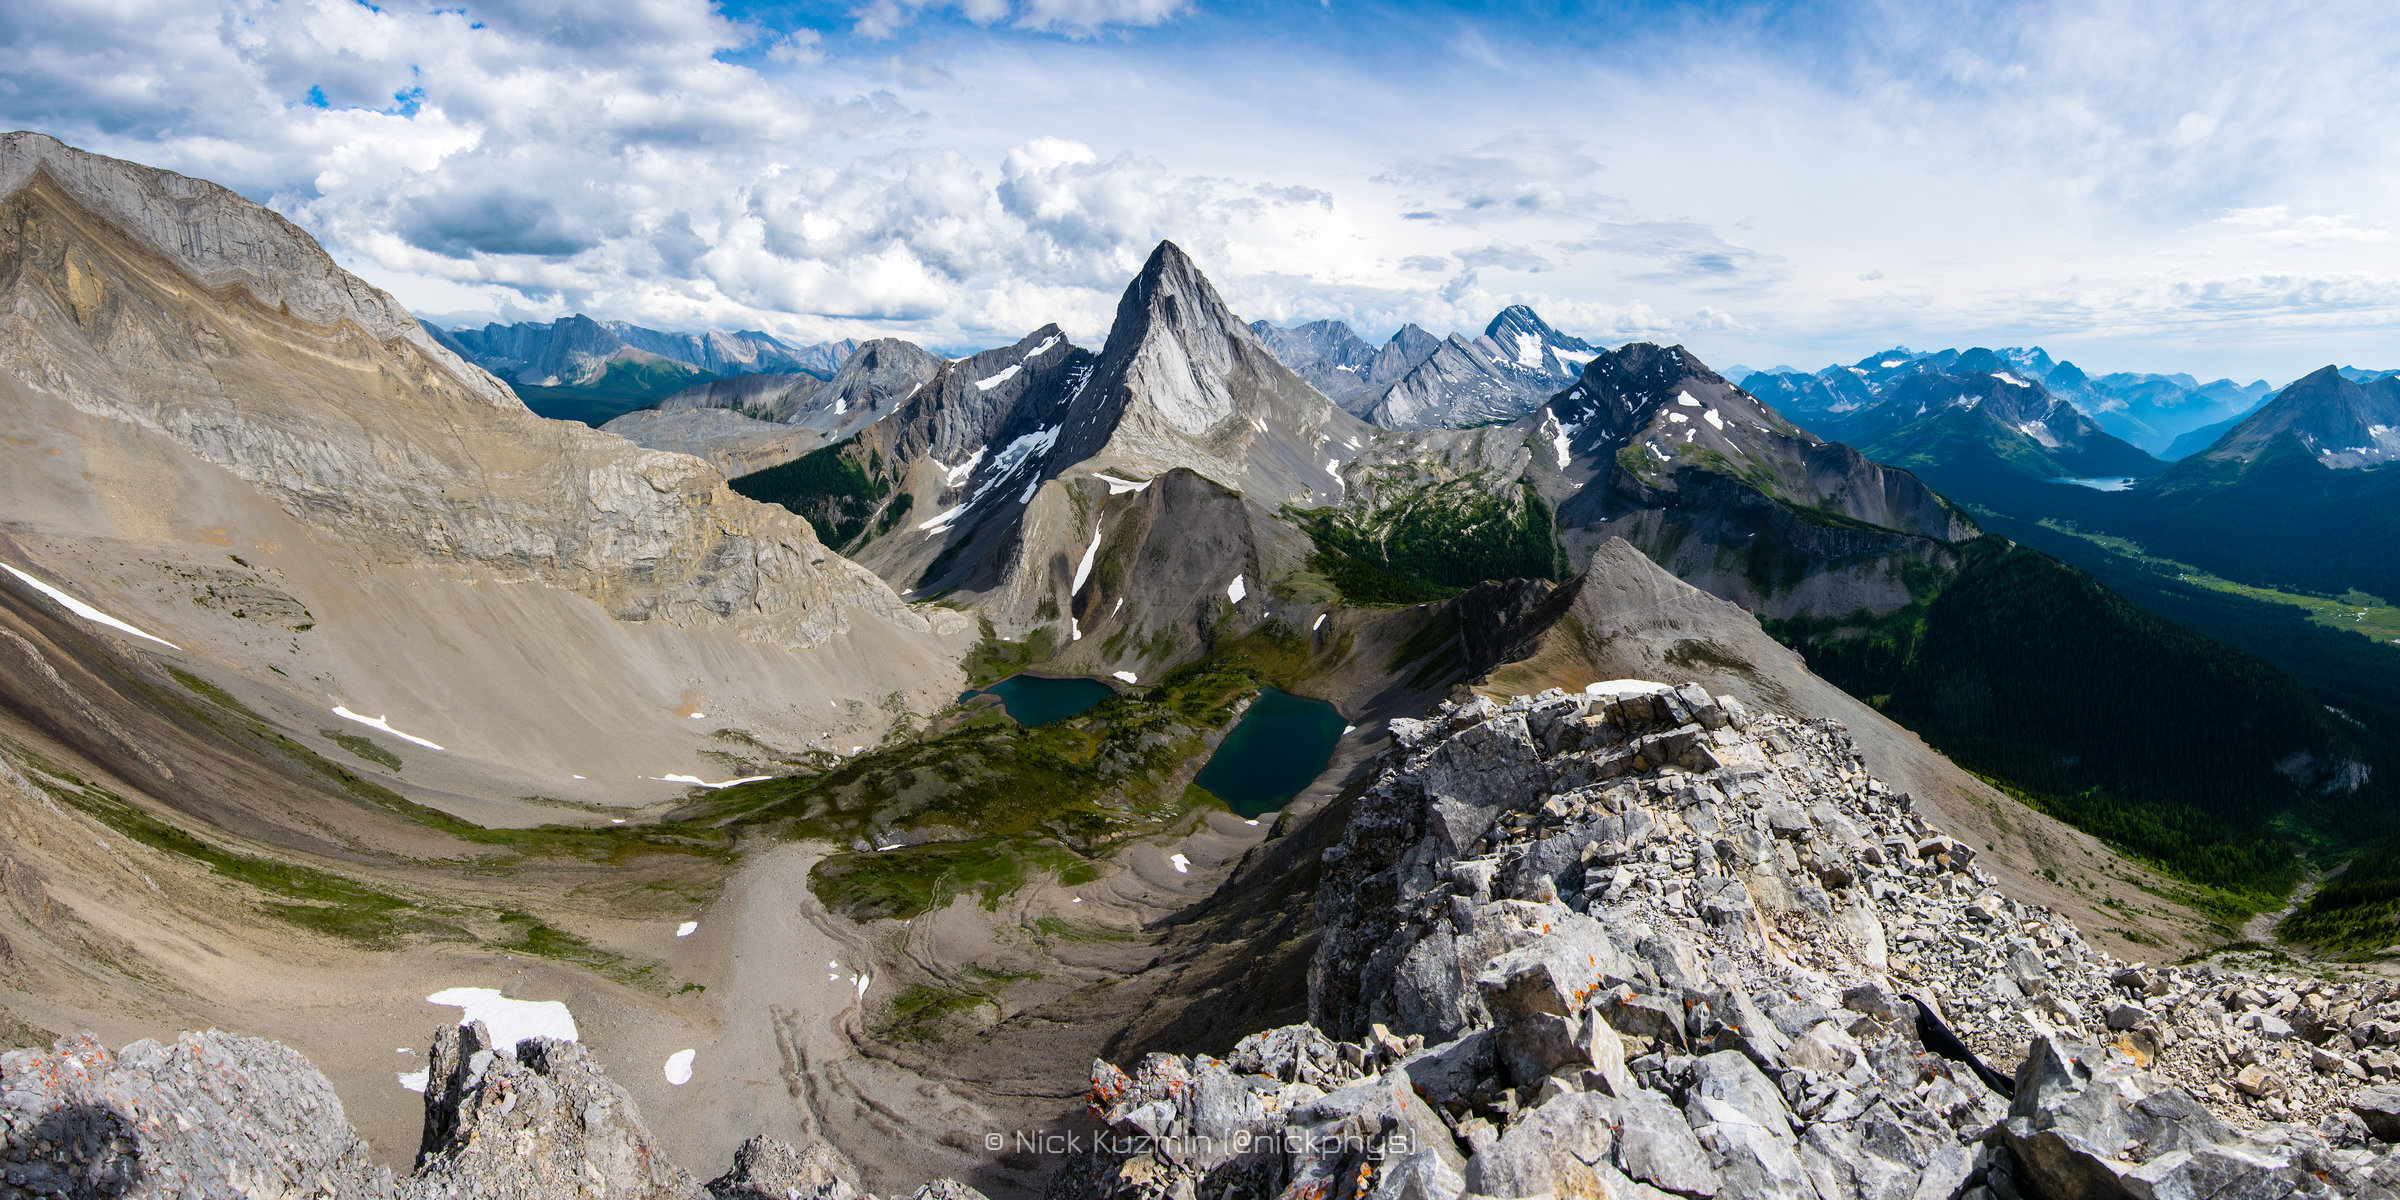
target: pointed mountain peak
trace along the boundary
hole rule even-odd
[[[1484,335],[1500,342],[1508,335],[1518,333],[1531,334],[1546,341],[1558,336],[1556,331],[1550,326],[1530,307],[1520,304],[1506,307],[1487,325]]]
[[[1659,391],[1691,379],[1712,383],[1727,382],[1714,371],[1679,345],[1663,347],[1653,343],[1634,341],[1616,350],[1599,353],[1584,369],[1583,379],[1587,385],[1608,384],[1619,392],[1645,393]]]
[[[1258,336],[1232,312],[1190,257],[1172,241],[1161,241],[1123,295],[1103,351],[1105,357],[1131,352],[1163,321],[1181,337],[1210,337],[1255,344]]]
[[[1114,429],[1131,412],[1136,427],[1147,428],[1152,419],[1178,437],[1197,438],[1229,429],[1235,417],[1254,428],[1266,420],[1260,406],[1292,409],[1332,408],[1321,395],[1284,364],[1254,330],[1233,313],[1193,261],[1174,242],[1161,242],[1123,295],[1083,404],[1108,406],[1113,414],[1093,425],[1094,430]],[[1180,461],[1163,450],[1161,462],[1216,469],[1213,464]]]
[[[2284,395],[2302,392],[2330,391],[2349,381],[2348,375],[2339,367],[2330,364],[2290,383],[2284,390]]]
[[[2326,467],[2337,469],[2376,466],[2400,460],[2400,392],[2379,380],[2363,385],[2330,364],[2288,385],[2275,398],[2237,425],[2197,459],[2255,461],[2279,445],[2295,445]]]

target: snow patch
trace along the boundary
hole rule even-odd
[[[1092,476],[1108,485],[1110,496],[1131,492],[1140,492],[1150,486],[1153,480],[1134,481],[1122,479],[1100,472],[1092,472]]]
[[[1689,419],[1686,415],[1680,412],[1668,412],[1667,417],[1671,422],[1680,424],[1684,423],[1688,423]]]
[[[1562,470],[1568,466],[1571,456],[1571,440],[1580,429],[1580,423],[1567,423],[1559,421],[1554,411],[1545,411],[1545,422],[1549,430],[1549,438],[1555,453],[1558,467]]]
[[[695,776],[684,774],[669,774],[657,777],[644,777],[663,782],[673,782],[719,790],[745,783],[763,781],[775,777],[768,775],[764,775],[738,778],[716,783],[707,782]]]
[[[1720,431],[1724,430],[1726,426],[1718,411],[1712,408],[1704,412],[1703,419],[1709,424]]]
[[[964,504],[969,507],[975,504],[1024,466],[1044,456],[1055,444],[1062,427],[1043,429],[1020,435],[1000,451],[992,460],[993,471]]]
[[[1696,399],[1687,391],[1679,392],[1676,402],[1678,406],[1696,408],[1703,407],[1702,403]]]
[[[1061,340],[1058,336],[1054,335],[1028,351],[1025,356],[1025,361],[1029,361],[1042,355],[1058,345]]]
[[[937,515],[920,524],[919,528],[931,534],[938,534],[947,532],[949,525],[966,509],[967,505],[961,504]]]
[[[1520,332],[1516,335],[1517,347],[1517,361],[1520,366],[1537,369],[1543,366],[1543,344],[1540,338],[1534,334]]]
[[[426,1091],[429,1083],[429,1068],[397,1074],[398,1084],[405,1090],[421,1094]]]
[[[676,1052],[668,1057],[664,1065],[664,1076],[668,1083],[675,1086],[682,1086],[688,1083],[692,1077],[696,1050],[688,1048]]]
[[[1103,528],[1096,525],[1092,541],[1077,566],[1070,589],[1070,596],[1080,591],[1091,572],[1102,536]]]
[[[1139,683],[1135,673],[1128,671],[1121,670],[1112,672],[1112,677],[1129,684]]]
[[[496,988],[454,987],[426,996],[427,1003],[463,1009],[459,1025],[483,1022],[492,1038],[494,1052],[512,1054],[521,1041],[537,1037],[568,1042],[579,1040],[577,1026],[566,1004],[558,1001],[526,1001],[509,998]]]
[[[445,750],[442,746],[429,740],[395,730],[389,724],[385,717],[367,717],[351,711],[343,706],[337,705],[330,710],[338,717],[375,728],[409,742],[438,751]]]
[[[1071,635],[1071,641],[1079,641],[1083,635],[1080,629],[1079,620],[1070,615]]]
[[[1191,865],[1187,857],[1181,853],[1177,853],[1170,856],[1169,862],[1174,866],[1178,873],[1188,873]]]
[[[57,588],[13,567],[0,564],[9,573],[82,618],[178,650],[178,646],[107,614]]]
[[[989,391],[1017,375],[1022,370],[1022,363],[1010,365],[993,375],[977,381],[975,385],[979,391]]]
[[[970,477],[985,455],[987,447],[978,447],[971,456],[956,468],[943,467],[946,487],[956,487]],[[936,460],[937,467],[942,465]]]
[[[1027,505],[1041,484],[1042,480],[1038,476],[1028,482],[1022,493],[1018,497],[1017,502],[1020,506]]]
[[[1246,597],[1246,589],[1243,576],[1238,573],[1226,590],[1229,600],[1237,605]]]
[[[2003,371],[1993,373],[1993,378],[1999,381],[2015,387],[2024,388],[2030,387],[2030,383],[2018,379],[2010,373]]]
[[[1654,695],[1671,690],[1667,684],[1638,679],[1625,678],[1591,683],[1585,689],[1585,694],[1613,698]]]
[[[1328,613],[1321,613],[1312,625],[1312,632],[1321,628],[1329,615]]]
[[[1878,365],[1883,369],[1891,369],[1903,365],[1906,360],[1895,359],[1883,361]]]
[[[685,921],[678,926],[675,935],[678,939],[688,937],[695,933],[698,927],[698,921]]]

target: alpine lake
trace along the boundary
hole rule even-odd
[[[1265,687],[1205,763],[1194,782],[1244,818],[1255,818],[1278,810],[1322,775],[1347,724],[1338,710],[1330,703]],[[961,697],[962,701],[984,693],[998,698],[1009,717],[1021,725],[1040,726],[1077,716],[1114,694],[1115,689],[1100,680],[1078,677],[1056,678],[1019,674]]]

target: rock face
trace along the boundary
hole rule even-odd
[[[827,378],[811,374],[752,374],[717,380],[668,396],[656,406],[661,413],[704,408],[729,409],[757,419],[814,430],[828,441],[838,441],[891,411],[892,407],[934,376],[943,361],[909,342],[897,339],[876,339],[855,348]]]
[[[662,332],[618,321],[603,322],[578,314],[557,321],[449,329],[428,328],[428,332],[479,366],[520,383],[547,386],[588,382],[604,372],[611,361],[665,359],[712,375],[729,376],[774,372],[810,372],[820,379],[834,373],[858,345],[849,339],[797,348],[760,331],[688,333]]]
[[[413,1173],[399,1178],[371,1162],[328,1082],[298,1054],[276,1043],[215,1032],[183,1035],[172,1047],[142,1040],[113,1055],[88,1036],[61,1041],[55,1050],[0,1054],[0,1197],[274,1197],[355,1200],[876,1200],[844,1181],[845,1165],[821,1144],[798,1148],[761,1137],[742,1146],[731,1169],[704,1188],[657,1150],[633,1103],[578,1044],[529,1038],[510,1053],[496,1051],[484,1026],[442,1029],[432,1050],[423,1145]],[[918,1190],[916,1200],[983,1200],[973,1188],[943,1179]]]
[[[615,417],[600,428],[605,432],[617,435],[648,449],[670,451],[705,459],[729,480],[789,462],[823,445],[823,438],[813,431],[754,419],[736,412],[713,408],[670,411],[640,410]]]
[[[1531,309],[1518,304],[1500,312],[1481,336],[1470,340],[1454,334],[1361,410],[1359,415],[1380,427],[1400,430],[1453,429],[1517,419],[1572,382],[1600,348],[1551,328]]]
[[[1153,1054],[1130,1073],[1097,1062],[1089,1101],[1105,1132],[1057,1178],[1052,1197],[1315,1196],[1953,1197],[2388,1196],[2400,1163],[2337,1115],[2317,1131],[2214,1115],[2195,1095],[2143,1068],[2166,1038],[2223,1048],[2240,1042],[2155,1020],[2112,1033],[2099,1002],[2176,993],[2174,973],[2131,967],[2090,949],[2069,922],[1994,891],[1969,848],[1927,828],[1907,798],[1868,777],[1839,724],[1760,714],[1700,688],[1618,680],[1585,692],[1447,704],[1428,719],[1392,721],[1393,750],[1324,859],[1309,1023],[1253,1035],[1224,1059]],[[2013,1102],[1978,1076],[1981,1058],[2016,1069]],[[2371,1094],[2357,1102],[2381,1121],[2390,1105]]]
[[[1250,329],[1282,361],[1311,385],[1339,403],[1372,386],[1370,378],[1378,349],[1361,339],[1347,323],[1336,320],[1322,320],[1285,328],[1261,320],[1250,323]]]
[[[746,635],[798,648],[823,644],[858,618],[922,629],[925,623],[868,574],[824,552],[803,521],[733,495],[715,470],[684,455],[644,451],[611,436],[533,417],[499,381],[440,347],[392,298],[341,270],[300,229],[218,186],[72,149],[37,134],[8,134],[0,148],[0,367],[82,412],[148,431],[251,482],[301,522],[367,543],[386,562],[467,564],[506,578],[538,580],[592,597],[619,619],[742,624]]]
[[[1949,544],[1976,536],[1973,526],[1907,472],[1880,467],[1849,446],[1820,440],[1724,379],[1681,348],[1634,343],[1593,358],[1575,383],[1518,423],[1533,451],[1530,474],[1553,501],[1569,556],[1579,560],[1610,537],[1623,536],[1680,577],[1712,593],[1771,616],[1887,611],[1910,599],[1895,568],[1902,563],[1954,565]]]
[[[489,375],[469,367],[427,333],[396,300],[340,268],[305,233],[279,215],[219,185],[77,150],[41,133],[15,132],[0,135],[0,196],[13,195],[42,176],[133,241],[212,290],[241,286],[262,306],[319,326],[349,320],[378,341],[401,339],[454,374],[459,385],[492,406],[523,410],[513,393]],[[107,298],[104,282],[86,268],[67,272],[65,297],[80,319],[96,315]]]
[[[548,1181],[572,1181],[581,1194],[609,1200],[674,1200],[698,1193],[698,1183],[654,1146],[631,1097],[605,1077],[581,1044],[537,1039],[518,1044],[513,1055],[495,1051],[483,1025],[444,1028],[433,1043],[426,1093],[427,1120],[415,1177],[407,1182],[406,1194],[427,1199],[540,1194]]]
[[[276,1043],[212,1032],[184,1035],[171,1045],[142,1040],[113,1055],[89,1036],[62,1040],[52,1052],[26,1050],[0,1055],[0,1196],[207,1196],[390,1197],[390,1173],[370,1163],[365,1145],[348,1126],[334,1089],[299,1054]]]

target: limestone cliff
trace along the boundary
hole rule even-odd
[[[621,620],[737,623],[748,637],[795,647],[818,646],[863,619],[923,630],[926,624],[869,574],[824,551],[804,521],[733,495],[713,468],[683,455],[642,450],[612,436],[531,416],[499,382],[438,346],[392,298],[337,267],[304,233],[272,212],[211,184],[74,150],[37,134],[0,138],[0,364],[28,386],[63,397],[79,411],[151,431],[253,483],[302,522],[361,541],[386,562],[460,562],[501,577],[538,580],[591,596]]]

